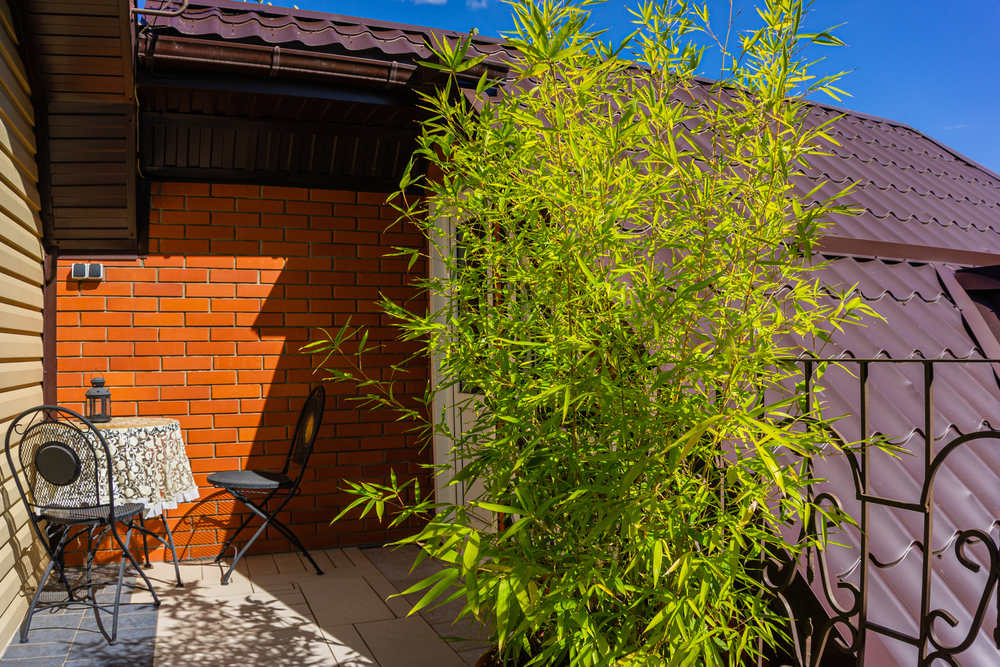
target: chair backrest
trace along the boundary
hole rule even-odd
[[[74,411],[56,406],[41,406],[21,413],[9,426],[5,440],[5,453],[12,470],[22,469],[24,473],[14,476],[20,495],[30,510],[42,510],[46,508],[82,508],[108,506],[114,506],[113,464],[108,446],[103,436],[89,420]],[[19,466],[15,465],[13,451],[16,447]],[[23,474],[25,486],[20,481]]]
[[[286,474],[293,462],[300,466],[299,477],[305,468],[312,451],[323,418],[325,403],[325,389],[321,386],[316,386],[309,395],[300,413],[290,447],[288,458],[285,465]]]

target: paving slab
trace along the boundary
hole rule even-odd
[[[342,579],[330,579],[323,581],[317,581],[302,591],[320,626],[326,628],[371,621],[396,618],[394,614],[367,581],[362,577]]]
[[[359,633],[381,667],[465,667],[465,661],[437,635],[433,628],[417,615],[404,618],[395,618],[388,620],[354,624]]]

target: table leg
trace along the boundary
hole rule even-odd
[[[172,553],[176,577],[176,587],[183,587],[184,585],[181,581],[179,566],[175,545],[172,536],[172,532],[169,526],[166,510],[162,510],[160,517],[163,522],[167,536],[168,541],[168,545]]]
[[[139,518],[143,543],[145,562],[143,566],[144,569],[151,569],[152,567],[149,557],[148,541],[145,526],[143,513],[139,512]]]

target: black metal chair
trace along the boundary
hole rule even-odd
[[[20,642],[26,643],[33,615],[42,609],[80,605],[93,609],[99,630],[112,645],[116,644],[122,586],[140,590],[145,587],[124,583],[126,562],[131,563],[152,594],[155,606],[160,603],[149,580],[129,551],[133,531],[144,505],[136,503],[116,504],[112,457],[104,437],[88,420],[74,411],[56,406],[41,406],[21,413],[9,426],[5,440],[6,457],[13,471],[23,470],[14,477],[21,499],[25,503],[34,530],[47,552],[50,561],[36,590],[21,628]],[[97,548],[109,532],[113,539],[112,546],[121,550],[123,554],[119,568],[113,607],[99,604],[94,589],[108,582],[93,582],[92,569]],[[83,533],[87,533],[86,583],[71,585],[64,566],[64,549]],[[38,605],[39,599],[53,569],[57,569],[69,599]],[[112,613],[112,627],[109,635],[100,616],[102,611]],[[118,529],[118,522],[125,524],[127,530],[123,541]],[[16,446],[19,465],[15,465],[13,450]],[[87,596],[77,597],[81,589]]]
[[[218,472],[208,476],[208,483],[223,490],[248,507],[251,511],[223,547],[215,562],[219,563],[232,543],[255,516],[262,518],[263,523],[235,556],[221,583],[226,586],[239,561],[268,526],[272,525],[283,534],[304,554],[319,575],[323,573],[312,557],[293,532],[278,519],[277,515],[294,495],[300,492],[300,484],[315,442],[323,416],[325,401],[325,391],[321,385],[312,390],[303,407],[298,420],[285,464],[281,472],[247,470]],[[283,493],[276,508],[269,513],[266,505],[279,494]],[[247,495],[265,495],[264,499],[254,503]],[[297,474],[293,478],[291,469],[294,462],[298,467]]]

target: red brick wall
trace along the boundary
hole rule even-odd
[[[406,259],[384,257],[395,247],[426,247],[420,232],[395,220],[395,212],[380,194],[258,186],[163,183],[152,187],[149,257],[132,261],[105,261],[107,280],[95,283],[69,281],[69,260],[59,260],[58,335],[59,403],[79,409],[90,370],[104,373],[112,392],[115,416],[146,415],[169,416],[179,419],[202,499],[170,513],[175,539],[183,558],[214,556],[242,517],[206,483],[207,474],[220,470],[281,467],[299,410],[312,385],[323,376],[313,373],[317,359],[297,353],[322,328],[341,327],[350,316],[352,324],[371,326],[370,340],[384,342],[382,353],[369,356],[364,364],[388,376],[390,364],[400,363],[415,347],[395,340],[396,332],[375,304],[380,294],[422,310],[427,304],[408,282],[427,271],[421,260],[408,272]],[[348,498],[338,492],[340,480],[386,481],[391,467],[400,475],[424,474],[419,464],[429,462],[431,453],[410,431],[415,425],[367,410],[346,399],[355,392],[346,384],[329,384],[324,424],[302,486],[304,494],[288,503],[283,518],[309,548],[384,542],[394,537],[374,520],[330,522]],[[426,361],[412,365],[397,389],[410,398],[423,397],[428,371]],[[291,546],[278,533],[271,531],[256,543],[257,551],[287,551]]]

